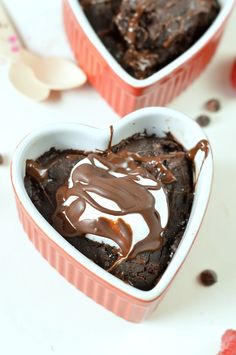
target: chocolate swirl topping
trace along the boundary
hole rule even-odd
[[[111,138],[107,154],[99,153],[91,153],[75,164],[65,182],[56,191],[56,208],[52,217],[53,226],[65,237],[70,238],[91,234],[113,240],[120,249],[120,257],[113,267],[122,260],[135,258],[140,252],[158,250],[163,244],[163,234],[165,230],[161,223],[161,217],[156,209],[153,191],[162,189],[165,193],[165,185],[175,182],[175,177],[171,171],[167,169],[164,163],[166,159],[174,159],[184,156],[188,159],[193,161],[200,150],[204,153],[204,162],[209,152],[209,145],[206,140],[202,140],[189,151],[177,151],[150,157],[124,150],[114,153],[111,149]],[[133,242],[134,237],[132,229],[123,217],[136,213],[141,215],[149,230],[146,236],[135,244]],[[26,166],[27,174],[33,177],[43,188],[42,181],[47,177],[48,171],[54,163],[53,161],[43,166],[32,160],[28,160]],[[113,216],[113,219],[102,216],[94,219],[90,218],[82,218],[88,204],[101,213]],[[117,209],[112,209],[104,206],[101,201],[94,199],[94,195],[104,198],[116,204]],[[150,166],[154,167],[158,175],[154,176],[148,168]],[[71,161],[76,160],[77,155],[68,156]],[[111,129],[111,137],[114,130]],[[167,204],[168,199],[166,194]]]
[[[149,135],[145,132],[136,134],[123,140],[116,145],[112,144],[112,127],[110,127],[111,135],[107,150],[93,153],[79,150],[59,150],[52,148],[36,159],[27,161],[24,182],[26,190],[31,200],[42,215],[70,244],[91,260],[120,279],[139,289],[148,290],[155,286],[174,254],[183,236],[190,215],[194,192],[202,166],[209,150],[208,142],[204,140],[200,141],[195,147],[188,151],[168,132],[165,137]],[[150,213],[151,209],[155,211],[155,222],[159,229],[156,230],[155,251],[147,238],[152,231],[154,237],[155,229],[150,230],[149,221],[145,221],[142,214],[146,212]],[[87,225],[91,228],[99,228],[97,235],[90,233]],[[143,197],[148,199],[150,210],[146,204],[142,211]],[[127,210],[133,210],[142,209],[137,213],[121,214]],[[139,252],[139,242],[143,243],[143,252]],[[194,173],[194,166],[193,159],[197,166],[198,174]],[[131,192],[130,186],[135,189],[135,194],[130,196]],[[71,193],[73,189],[83,197]],[[116,203],[117,199],[121,200],[120,206]],[[89,184],[91,186],[94,192],[89,191]],[[122,181],[122,188],[118,187]],[[105,196],[112,196],[110,200]],[[102,194],[98,194],[98,189]]]
[[[89,154],[88,158],[91,164],[84,164],[75,166],[70,176],[70,183],[63,186],[59,189],[56,196],[57,202],[57,208],[53,218],[53,223],[63,235],[71,237],[88,233],[108,238],[114,240],[120,248],[122,257],[134,257],[139,253],[146,250],[153,250],[157,249],[161,246],[162,242],[161,234],[163,230],[161,226],[159,213],[155,209],[155,199],[148,189],[161,189],[161,181],[155,180],[147,170],[138,166],[134,159],[143,159],[139,156],[128,152],[124,152],[120,154],[109,153],[106,159],[96,154]],[[146,238],[136,244],[132,250],[130,250],[132,243],[132,229],[120,217],[136,213],[141,214],[149,229],[149,233]],[[95,219],[79,220],[86,207],[86,203],[103,213],[119,217],[118,219],[114,221],[101,217]],[[115,202],[118,206],[119,210],[113,210],[103,207],[94,200],[89,193],[94,193],[107,199]],[[143,186],[138,183],[141,177],[155,182],[155,185]],[[72,196],[78,197],[68,206],[64,203]],[[95,160],[100,161],[107,169],[101,168],[95,165]],[[124,175],[119,177],[112,175],[112,171]],[[163,169],[164,178],[166,179],[166,169]],[[172,181],[172,176],[168,178]],[[148,158],[144,158],[146,162]]]
[[[59,188],[56,194],[56,203],[57,207],[53,217],[53,224],[58,231],[66,237],[76,237],[91,234],[113,240],[120,247],[120,258],[118,262],[125,259],[131,259],[137,256],[140,252],[157,250],[162,246],[163,240],[162,235],[165,228],[162,228],[160,215],[155,208],[155,199],[151,191],[163,188],[164,184],[170,184],[174,182],[175,178],[172,172],[167,169],[163,163],[167,155],[163,154],[158,156],[149,157],[130,152],[125,150],[117,153],[109,151],[105,157],[101,154],[92,153],[87,156],[86,161],[75,165],[70,174],[69,178],[64,185]],[[131,227],[122,217],[135,213],[140,214],[147,225],[149,230],[148,234],[141,240],[132,246],[133,234]],[[176,158],[185,155],[189,160],[194,160],[199,150],[204,152],[206,158],[209,150],[209,146],[207,140],[202,140],[192,149],[187,152],[174,152],[168,154],[168,158]],[[83,214],[88,204],[98,211],[117,217],[115,220],[101,216],[95,219],[83,219]],[[116,210],[104,207],[93,198],[93,193],[116,203],[118,209]],[[148,164],[154,165],[159,176],[153,176],[148,170]],[[145,178],[146,185],[139,184]],[[42,171],[40,174],[37,170],[39,177],[46,172]],[[146,163],[145,168],[141,163]]]

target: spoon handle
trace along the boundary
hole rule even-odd
[[[0,57],[3,57],[7,59],[15,59],[18,57],[19,53],[23,46],[15,29],[1,1],[0,2]]]

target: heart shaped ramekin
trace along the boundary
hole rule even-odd
[[[130,76],[116,61],[101,42],[88,21],[80,5],[78,0],[64,0],[64,22],[69,41],[77,61],[87,75],[89,80],[94,87],[104,98],[117,113],[121,116],[138,109],[149,106],[163,106],[180,94],[192,81],[200,75],[212,58],[219,43],[228,18],[235,4],[235,0],[219,0],[222,6],[221,11],[217,18],[203,36],[188,50],[171,63],[148,78],[143,80],[138,80]]]
[[[78,124],[58,123],[38,130],[30,134],[18,145],[12,161],[12,181],[20,220],[29,238],[44,257],[54,267],[71,283],[98,303],[119,316],[134,322],[139,322],[145,319],[157,306],[167,290],[177,272],[183,263],[197,235],[207,206],[211,188],[213,164],[211,151],[204,163],[201,170],[202,153],[198,153],[195,159],[196,169],[196,175],[199,175],[191,215],[181,242],[169,266],[156,286],[151,291],[141,291],[127,284],[104,270],[83,255],[65,240],[41,215],[35,207],[28,196],[24,186],[25,166],[26,159],[35,159],[53,146],[59,149],[66,149],[70,148],[88,150],[101,149],[103,150],[107,148],[110,135],[110,129],[98,129]],[[118,121],[114,126],[113,144],[117,144],[121,140],[146,129],[148,133],[155,133],[159,136],[163,136],[165,132],[171,132],[186,149],[190,149],[201,140],[206,138],[200,127],[192,120],[183,114],[170,109],[153,107],[139,110],[130,114],[123,120]]]

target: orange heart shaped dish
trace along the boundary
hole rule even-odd
[[[235,0],[190,0],[173,1],[147,0],[123,1],[116,0],[102,1],[64,0],[64,20],[67,36],[77,61],[94,87],[121,117],[137,109],[149,106],[163,106],[172,100],[191,84],[193,80],[199,77],[213,57],[220,41],[229,16],[235,4]],[[116,38],[110,37],[110,29],[115,27]],[[117,3],[122,5],[117,14],[116,7]],[[139,38],[142,44],[134,42]],[[154,48],[154,52],[149,50],[149,46]],[[141,71],[141,79],[136,79]],[[158,26],[164,17],[165,22]],[[124,55],[122,46],[126,47]],[[144,77],[147,71],[148,77]],[[123,37],[120,44],[120,37]]]
[[[91,298],[116,314],[130,321],[139,322],[145,319],[156,307],[166,292],[177,272],[183,263],[198,233],[207,205],[211,189],[213,165],[210,145],[200,127],[193,121],[181,113],[165,108],[158,108],[140,109],[115,124],[112,129],[98,129],[78,124],[59,123],[41,129],[28,135],[17,147],[12,163],[12,180],[20,219],[27,234],[35,246],[49,263],[57,269],[66,279]]]

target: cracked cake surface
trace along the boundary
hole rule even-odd
[[[193,45],[204,33],[214,21],[220,10],[220,6],[217,0],[106,0],[80,0],[80,3],[87,17],[95,31],[109,51],[127,72],[137,79],[143,79],[148,77],[171,62]]]

